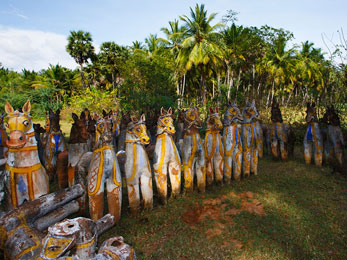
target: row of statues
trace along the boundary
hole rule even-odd
[[[162,203],[166,203],[168,196],[177,197],[181,192],[182,187],[187,193],[193,191],[195,186],[201,192],[205,191],[206,186],[215,183],[230,183],[232,179],[238,181],[253,174],[258,175],[258,159],[263,156],[265,146],[275,158],[287,160],[288,156],[293,154],[295,138],[294,131],[288,124],[284,124],[278,103],[272,105],[271,124],[262,124],[254,102],[247,102],[241,113],[236,102],[229,102],[222,121],[218,108],[210,108],[206,122],[206,131],[204,140],[199,136],[203,125],[198,107],[179,111],[175,128],[173,109],[161,109],[156,118],[156,127],[147,124],[144,113],[139,118],[124,113],[121,119],[116,111],[105,112],[100,116],[96,114],[92,115],[87,108],[80,115],[72,114],[73,123],[68,144],[67,145],[59,125],[60,111],[48,113],[45,129],[33,123],[30,113],[31,106],[28,100],[21,111],[15,110],[7,101],[6,106],[8,135],[2,123],[0,126],[1,162],[6,166],[0,177],[0,195],[2,215],[9,211],[49,193],[49,182],[57,181],[60,189],[80,184],[84,191],[76,200],[79,214],[86,215],[86,205],[89,204],[89,215],[94,222],[104,218],[104,197],[106,197],[109,212],[116,223],[120,220],[122,204],[122,186],[126,185],[130,210],[137,213],[141,205],[150,210],[153,206],[153,185]],[[343,167],[343,140],[338,118],[334,117],[335,110],[331,106],[321,121],[328,124],[323,150],[324,137],[319,127],[314,105],[308,104],[306,120],[308,125],[304,140],[304,155],[306,163],[310,163],[313,156],[317,165],[322,165],[323,152],[326,161],[337,161],[338,166]]]

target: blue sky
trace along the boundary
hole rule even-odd
[[[322,32],[335,42],[339,41],[337,31],[342,27],[347,34],[347,20],[346,16],[347,0],[332,0],[328,1],[318,0],[293,0],[289,1],[271,0],[208,0],[201,2],[186,0],[176,0],[172,1],[156,0],[131,1],[107,0],[0,0],[0,62],[5,66],[19,71],[23,68],[38,70],[48,67],[49,63],[62,65],[72,68],[76,66],[73,60],[65,51],[66,39],[70,31],[82,29],[91,33],[96,47],[105,41],[114,41],[118,44],[129,45],[135,40],[142,41],[151,33],[160,35],[160,28],[166,27],[169,21],[176,19],[181,15],[190,15],[189,7],[194,7],[196,3],[204,3],[208,13],[219,13],[215,22],[219,22],[227,10],[231,9],[239,12],[237,24],[248,26],[260,26],[266,24],[278,28],[283,28],[294,33],[296,43],[308,40],[313,42],[327,52],[326,48],[321,38]]]

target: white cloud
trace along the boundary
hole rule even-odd
[[[65,47],[67,44],[67,36],[49,32],[45,32],[37,30],[26,30],[0,26],[0,62],[4,67],[19,71],[25,68],[25,69],[38,71],[39,70],[48,68],[49,64],[57,65],[58,64],[72,69],[77,67],[77,65],[72,57],[66,52]]]

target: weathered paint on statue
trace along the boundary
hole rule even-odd
[[[143,199],[145,208],[150,209],[153,207],[152,173],[147,154],[143,146],[150,143],[150,141],[145,124],[145,117],[143,114],[139,120],[132,116],[131,121],[128,125],[127,130],[125,143],[126,145],[126,154],[125,171],[130,209],[134,212],[137,212],[140,205],[140,189]]]
[[[32,120],[30,114],[31,106],[29,101],[27,101],[22,108],[22,113],[13,109],[10,103],[6,102],[5,109],[8,119],[7,126],[10,132],[6,144],[9,150],[5,168],[6,186],[11,193],[10,198],[12,207],[16,207],[27,201],[35,199],[43,195],[48,193],[49,189],[48,182],[48,177],[45,170],[41,164],[38,155],[37,143],[35,138]]]
[[[51,225],[78,211],[78,204],[75,200],[85,192],[79,184],[74,186],[57,192],[44,195],[37,199],[24,203],[17,208],[11,210],[0,219],[0,249],[4,251],[5,259],[14,260],[21,260],[38,259],[42,248],[41,242],[44,236],[43,232]],[[56,250],[60,245],[56,244]]]
[[[252,103],[247,102],[242,114],[243,115],[242,128],[242,133],[243,155],[243,173],[245,177],[249,176],[251,172],[255,175],[257,175],[258,159],[257,138],[257,134],[255,121],[258,116],[257,111],[255,107],[255,103],[254,99]]]
[[[271,119],[272,123],[269,127],[269,132],[271,140],[271,148],[272,154],[275,159],[278,159],[280,156],[282,160],[287,160],[288,154],[287,149],[288,141],[286,128],[282,118],[281,111],[278,103],[274,103],[272,104],[271,115]]]
[[[308,127],[305,134],[304,141],[304,155],[306,164],[310,164],[312,156],[314,156],[314,161],[317,166],[321,166],[322,164],[323,150],[323,142],[317,117],[316,112],[315,104],[313,102],[312,107],[308,102],[307,104],[307,110],[306,112],[307,114],[305,119],[308,124]]]
[[[60,118],[60,110],[58,109],[55,114],[51,109],[49,112],[49,130],[47,134],[46,132],[46,137],[44,151],[44,158],[45,166],[47,173],[51,180],[56,170],[56,163],[58,156],[58,154],[67,150],[66,144],[59,124]]]
[[[241,133],[242,133],[241,129],[242,115],[235,100],[234,103],[229,102],[224,118],[224,129],[223,133],[224,147],[224,177],[226,182],[229,183],[232,177],[232,175],[235,180],[239,181],[241,177],[242,165],[242,153],[243,149],[242,146]]]
[[[114,225],[114,219],[112,215],[109,214],[96,221],[86,218],[80,217],[72,219],[66,219],[48,228],[48,232],[42,242],[42,248],[39,259],[56,259],[62,257],[70,257],[70,259],[91,259],[96,256],[97,240],[99,235]]]
[[[219,110],[217,107],[214,111],[212,108],[209,108],[209,116],[207,122],[207,126],[204,145],[205,152],[206,158],[206,179],[207,185],[211,185],[215,178],[215,180],[220,183],[223,182],[224,155],[224,149],[222,141],[220,131],[224,128],[219,115]]]
[[[88,152],[90,148],[90,144],[88,140],[90,140],[90,134],[87,130],[87,127],[83,112],[82,113],[79,119],[76,114],[72,113],[72,117],[74,121],[71,129],[69,142],[68,159],[68,185],[71,186],[79,182],[76,182],[75,169],[76,166],[84,154],[84,153]]]
[[[182,156],[183,160],[183,164],[185,183],[185,191],[193,191],[194,187],[194,176],[196,176],[198,189],[201,193],[205,191],[206,181],[205,154],[201,139],[198,131],[201,127],[202,123],[200,119],[200,114],[198,108],[194,107],[186,111],[185,116],[185,131],[184,135]]]
[[[172,191],[170,192],[174,198],[180,194],[181,178],[181,160],[172,136],[175,134],[175,128],[173,124],[172,113],[171,107],[167,112],[161,107],[161,114],[158,119],[157,126],[156,141],[153,162],[154,173],[157,187],[159,195],[163,203],[166,203],[167,197],[167,176],[169,172],[169,174]]]
[[[114,216],[117,223],[120,219],[121,214],[122,188],[122,183],[121,174],[114,148],[112,145],[113,136],[111,119],[107,115],[106,118],[97,119],[95,148],[89,168],[88,175],[88,183],[89,209],[91,218],[96,221],[103,216],[104,202],[104,187],[106,184],[108,207],[109,213]]]
[[[333,105],[331,107],[327,107],[326,113],[324,115],[321,122],[327,123],[328,127],[327,128],[327,136],[326,141],[324,144],[324,158],[327,163],[337,164],[338,171],[341,171],[344,165],[344,144],[343,135],[340,126],[340,120],[338,114]]]

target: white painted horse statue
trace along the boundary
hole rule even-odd
[[[235,100],[233,104],[229,101],[227,109],[224,116],[224,130],[223,134],[224,148],[224,155],[225,153],[224,162],[224,175],[226,183],[230,183],[232,176],[233,179],[238,181],[241,179],[242,165],[242,151],[243,153],[241,134],[242,132],[240,123],[242,122],[242,115]]]
[[[310,164],[311,162],[312,155],[314,156],[314,160],[316,165],[318,166],[322,166],[323,154],[323,140],[318,122],[315,105],[314,102],[311,106],[308,102],[307,105],[307,110],[306,112],[307,114],[305,119],[308,124],[304,139],[304,156],[306,164]]]
[[[150,143],[150,141],[145,124],[145,116],[141,115],[140,120],[133,116],[131,118],[131,122],[128,124],[125,142],[126,157],[125,166],[125,171],[129,201],[129,205],[132,212],[137,212],[140,205],[140,189],[144,204],[144,208],[149,209],[153,208],[153,200],[152,177],[151,167],[144,146]]]
[[[89,206],[90,216],[95,221],[99,219],[103,216],[104,202],[104,190],[106,185],[108,206],[109,213],[114,216],[117,223],[120,219],[121,213],[122,191],[122,178],[114,148],[112,145],[113,134],[112,123],[110,118],[107,116],[98,120],[97,120],[95,145],[88,172],[88,184]]]
[[[201,193],[205,191],[206,181],[205,153],[198,129],[200,129],[202,124],[199,111],[197,107],[195,107],[187,110],[185,114],[185,130],[183,142],[183,149],[182,153],[183,161],[183,165],[185,184],[185,190],[189,192],[193,191],[194,187],[194,176],[196,176],[198,189]]]
[[[169,174],[172,192],[171,193],[174,198],[180,194],[181,178],[181,162],[179,154],[177,148],[173,139],[173,135],[175,134],[175,128],[173,124],[172,114],[172,110],[170,107],[167,112],[161,107],[161,114],[158,119],[157,127],[156,140],[153,163],[154,174],[159,195],[163,203],[166,203],[167,197],[167,176],[169,172]]]
[[[209,116],[207,120],[207,126],[204,145],[205,152],[206,158],[206,179],[207,185],[211,185],[215,179],[217,182],[222,183],[223,181],[224,157],[224,147],[222,141],[220,131],[224,128],[219,115],[219,111],[218,106],[214,111],[210,106],[209,111]],[[213,177],[215,173],[215,178]]]
[[[45,159],[44,159],[46,171],[51,180],[56,171],[56,163],[58,156],[58,154],[67,150],[67,148],[64,137],[60,128],[59,122],[60,120],[60,110],[58,109],[55,114],[51,109],[49,112],[49,129],[46,133],[44,144],[44,155]]]
[[[10,132],[6,144],[8,148],[8,155],[4,173],[5,175],[7,189],[10,191],[10,196],[11,204],[13,208],[17,207],[26,201],[33,200],[49,192],[48,177],[44,168],[41,164],[39,160],[37,144],[34,133],[33,124],[30,114],[31,106],[30,101],[27,101],[24,105],[21,112],[13,109],[9,102],[6,102],[5,109],[8,119],[7,126]]]
[[[246,106],[242,113],[243,117],[242,126],[242,132],[241,139],[242,137],[243,155],[243,173],[244,177],[248,177],[252,171],[253,175],[257,175],[258,160],[257,137],[256,124],[255,122],[258,115],[257,111],[255,107],[255,102],[254,99],[252,103],[246,102]]]

